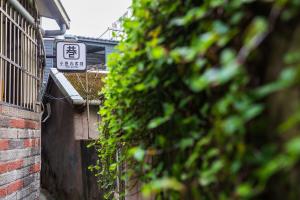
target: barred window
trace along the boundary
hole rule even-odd
[[[37,111],[37,107],[38,97],[42,73],[40,56],[41,52],[41,45],[42,39],[36,26],[32,25],[5,0],[0,0],[0,77],[0,102],[3,103],[20,107],[28,110]],[[20,2],[37,21],[37,12],[35,8],[34,1],[21,0]]]

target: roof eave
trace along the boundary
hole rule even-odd
[[[71,28],[70,27],[70,19],[64,7],[60,1],[61,0],[38,0],[36,2],[39,9],[39,12],[40,16],[50,18],[55,20],[60,24],[65,24],[67,29]]]
[[[64,7],[60,1],[61,0],[53,0],[62,17],[62,19],[64,23],[65,25],[66,23],[67,29],[70,29],[70,19]]]
[[[84,100],[73,86],[64,75],[64,74],[60,72],[55,68],[51,68],[50,71],[50,76],[60,90],[69,102],[74,105],[79,106],[85,105],[88,102],[85,100]],[[88,100],[89,105],[97,106],[101,105],[101,101],[99,100]]]
[[[71,104],[76,105],[84,105],[85,103],[85,101],[76,90],[72,85],[61,72],[60,72],[55,68],[51,68],[50,71],[50,75],[53,80],[62,93],[64,94],[66,98]]]

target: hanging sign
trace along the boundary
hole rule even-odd
[[[57,69],[61,71],[85,71],[86,69],[86,46],[84,43],[70,42],[57,42],[56,50],[57,64]]]

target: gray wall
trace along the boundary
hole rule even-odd
[[[101,200],[101,194],[98,189],[96,179],[86,168],[95,161],[96,157],[95,151],[86,149],[86,144],[82,141],[75,140],[74,133],[74,115],[75,111],[72,105],[65,100],[51,100],[51,117],[46,121],[48,122],[42,124],[42,158],[41,181],[42,187],[49,191],[56,199],[63,200]],[[56,97],[63,97],[63,95],[50,78],[51,85],[46,92]]]

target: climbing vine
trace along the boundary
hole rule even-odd
[[[300,199],[300,192],[298,188],[300,181],[299,161],[300,155],[300,137],[298,128],[300,117],[299,102],[296,86],[300,79],[300,44],[296,47],[293,41],[300,23],[300,1],[296,0],[175,0],[134,0],[132,5],[133,17],[124,21],[125,39],[118,44],[117,52],[110,57],[109,73],[102,91],[104,102],[99,112],[102,120],[99,139],[93,144],[97,149],[99,161],[91,168],[99,178],[99,184],[106,192],[106,198],[113,198],[120,188],[118,183],[123,182],[127,191],[122,195],[128,195],[137,182],[141,184],[139,188],[144,196],[159,199],[205,199],[209,200],[244,199]]]

